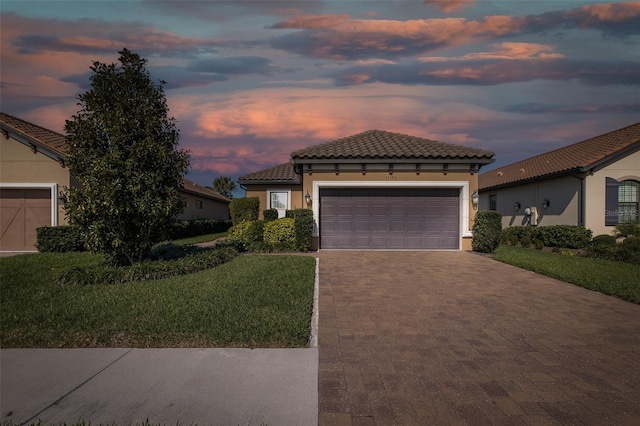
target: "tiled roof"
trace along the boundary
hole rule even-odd
[[[9,115],[5,113],[0,113],[0,123],[3,129],[5,128],[21,134],[26,137],[47,147],[64,156],[66,156],[69,148],[64,135],[55,132]]]
[[[490,163],[494,153],[489,151],[436,141],[408,135],[378,130],[370,130],[354,135],[296,151],[292,155],[293,161],[297,163],[306,160],[331,160],[354,159],[364,160],[409,159],[433,160],[454,159],[470,159],[484,163]]]
[[[632,125],[561,148],[520,161],[506,166],[482,173],[479,177],[479,189],[485,190],[506,185],[511,185],[525,181],[563,174],[567,174],[579,171],[586,171],[617,154],[629,150],[635,149],[634,145],[640,148],[640,122]]]
[[[251,173],[246,175],[240,176],[239,181],[241,184],[254,183],[290,183],[299,184],[300,182],[299,177],[295,174],[293,166],[291,163],[285,163],[270,168]]]
[[[205,198],[218,200],[226,203],[230,203],[230,199],[210,189],[200,185],[188,179],[183,177],[183,187],[178,189],[179,191],[201,196]]]

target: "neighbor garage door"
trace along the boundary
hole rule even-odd
[[[38,227],[51,225],[51,194],[50,189],[15,189],[0,189],[0,251],[34,251],[36,242],[36,231]]]
[[[439,188],[374,188],[359,188],[355,189],[337,188],[320,189],[320,248],[328,249],[459,249],[459,189]]]

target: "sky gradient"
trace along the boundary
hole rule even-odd
[[[0,108],[4,112],[62,133],[65,121],[78,111],[77,95],[89,89],[89,68],[94,61],[115,63],[123,46],[146,57],[152,78],[166,80],[165,90],[171,115],[176,118],[181,134],[181,146],[191,152],[190,179],[207,186],[218,176],[237,176],[289,161],[291,151],[374,128],[495,151],[495,163],[481,172],[640,121],[640,2],[574,1],[476,1],[472,0],[380,1],[28,1],[1,1]]]

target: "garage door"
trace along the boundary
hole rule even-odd
[[[0,189],[0,251],[35,251],[36,237],[36,230],[39,226],[51,226],[51,194],[50,189],[15,189]]]
[[[408,189],[398,188],[360,188],[356,189],[336,188],[320,189],[320,247],[326,249],[459,249],[459,189],[439,188]]]

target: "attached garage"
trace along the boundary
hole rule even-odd
[[[320,247],[324,249],[458,249],[460,240],[460,189],[456,188],[328,188],[320,190]]]
[[[36,229],[39,227],[52,225],[52,201],[50,188],[1,188],[0,193],[0,251],[36,251]]]

